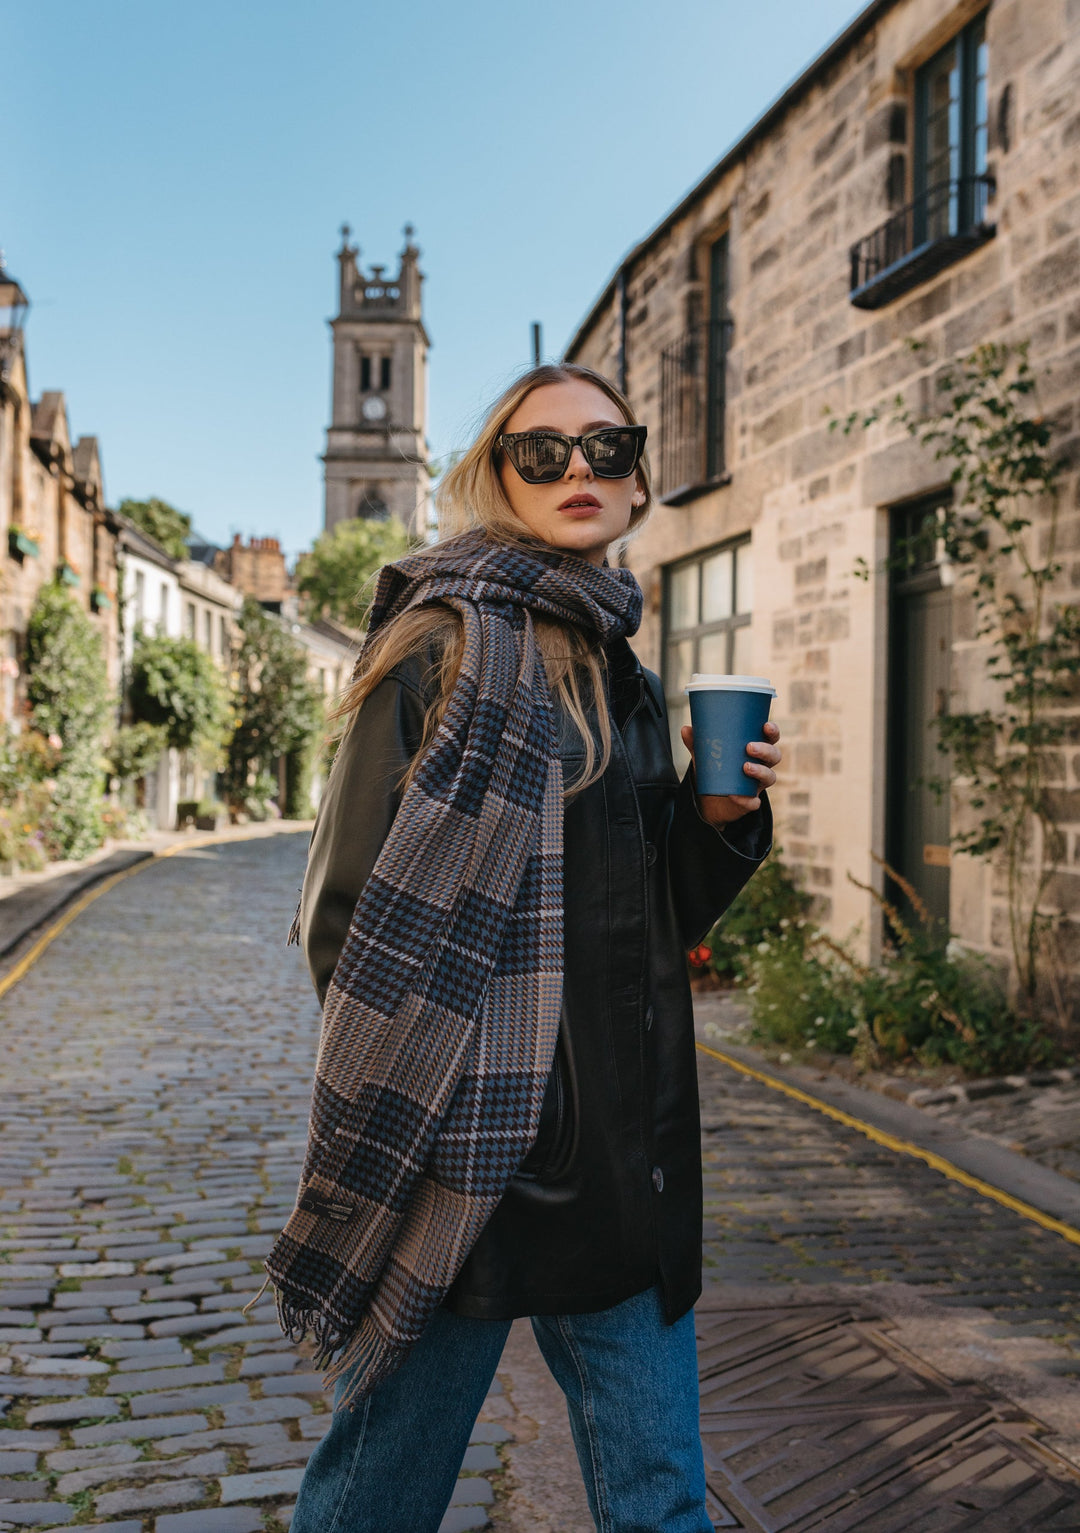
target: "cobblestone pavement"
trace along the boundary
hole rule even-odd
[[[242,1316],[261,1283],[260,1260],[292,1205],[302,1149],[318,1012],[299,954],[282,943],[303,867],[305,836],[194,849],[130,877],[86,910],[0,1005],[6,1054],[0,1116],[0,1399],[9,1402],[0,1427],[0,1527],[91,1525],[122,1533],[282,1533],[305,1461],[329,1421],[327,1400],[304,1352],[281,1339],[268,1297]],[[1015,1214],[704,1057],[701,1066],[706,1186],[706,1276],[712,1287],[766,1304],[835,1286],[924,1293],[933,1303],[910,1335],[945,1349],[937,1316],[960,1338],[972,1312],[1011,1337],[1028,1336],[1060,1392],[1080,1368],[1080,1273],[1074,1248]],[[492,1508],[500,1526],[524,1533],[584,1533],[588,1525],[559,1401],[522,1332],[511,1339],[468,1455],[445,1531],[483,1526]]]
[[[1080,1373],[1080,1268],[1075,1247],[1023,1217],[946,1178],[915,1159],[897,1155],[861,1135],[704,1056],[699,1056],[705,1176],[706,1271],[712,1282],[738,1284],[899,1282],[918,1286],[940,1306],[978,1307],[1006,1323],[1064,1344],[1058,1370]]]
[[[269,1294],[241,1315],[261,1285],[261,1259],[292,1206],[303,1145],[318,1018],[315,1000],[298,951],[283,945],[306,855],[301,834],[193,850],[139,872],[108,892],[64,932],[0,1005],[5,1052],[0,1117],[0,1409],[0,1528],[93,1525],[121,1533],[240,1533],[286,1528],[304,1463],[331,1420],[321,1382],[300,1350],[282,1340]],[[491,1421],[477,1429],[444,1533],[484,1524],[505,1429]]]

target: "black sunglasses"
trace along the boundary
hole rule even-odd
[[[602,427],[575,437],[548,430],[529,431],[499,435],[494,446],[503,451],[521,478],[532,484],[553,482],[564,475],[575,446],[579,446],[596,477],[611,479],[624,479],[635,471],[643,452],[647,434],[646,425],[617,427]]]

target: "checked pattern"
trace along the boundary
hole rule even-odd
[[[325,1002],[306,1159],[296,1208],[266,1262],[283,1325],[295,1339],[310,1331],[329,1367],[327,1382],[348,1374],[348,1401],[366,1393],[396,1368],[423,1331],[535,1138],[558,1030],[562,993],[562,782],[549,689],[532,628],[537,614],[589,630],[603,642],[637,631],[642,595],[630,571],[590,563],[546,548],[507,546],[473,531],[383,569],[372,608],[369,635],[414,605],[437,602],[456,608],[464,624],[464,660],[441,725],[405,795],[355,912]]]

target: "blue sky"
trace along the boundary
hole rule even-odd
[[[322,525],[321,453],[329,403],[329,329],[335,298],[337,228],[348,220],[365,262],[393,263],[410,219],[421,247],[431,351],[429,436],[436,455],[466,443],[477,413],[530,356],[530,322],[543,322],[545,353],[557,356],[625,250],[643,235],[855,13],[852,0],[547,0],[546,4],[293,0],[51,0],[50,5],[3,5],[5,153],[0,164],[0,246],[33,301],[27,334],[32,391],[65,389],[73,433],[100,436],[109,501],[158,494],[189,511],[206,536],[278,535],[291,553],[308,545]]]

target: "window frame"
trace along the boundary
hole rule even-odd
[[[739,589],[739,556],[742,549],[749,552],[751,582],[753,578],[753,538],[747,533],[695,551],[663,567],[663,584],[661,614],[661,672],[669,713],[683,712],[687,707],[685,695],[674,690],[672,654],[675,645],[690,641],[694,643],[694,662],[691,673],[699,671],[701,640],[723,633],[727,635],[726,658],[728,670],[717,674],[731,674],[736,632],[753,625],[753,595],[746,610],[736,611],[736,601]],[[702,622],[704,567],[711,558],[726,552],[732,553],[731,578],[731,611],[728,617]],[[673,579],[680,571],[695,565],[698,571],[697,594],[697,622],[677,629],[672,627]],[[673,746],[679,737],[675,734]]]
[[[915,70],[913,83],[911,159],[916,247],[939,239],[968,234],[977,229],[985,218],[986,189],[977,187],[975,178],[988,173],[988,89],[983,91],[986,117],[981,123],[977,114],[978,86],[989,77],[979,73],[979,50],[987,45],[986,26],[988,10],[982,10]],[[950,53],[954,56],[958,77],[958,141],[947,145],[949,159],[956,152],[955,177],[950,163],[948,181],[958,181],[955,222],[950,204],[949,227],[945,234],[929,232],[928,196],[941,181],[929,182],[930,80]],[[984,139],[981,155],[977,141],[981,130]]]

